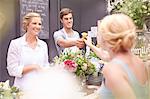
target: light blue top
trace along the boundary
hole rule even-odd
[[[116,59],[115,59],[111,62],[115,62],[116,64],[120,64],[123,68],[127,74],[128,76],[129,81],[136,96],[136,99],[148,99],[148,83],[144,84],[146,85],[141,85],[135,76],[126,63],[125,64],[122,60]],[[111,90],[110,90],[107,88],[106,87],[103,83],[102,85],[99,91],[100,91],[100,99],[115,99],[115,98],[112,93]]]

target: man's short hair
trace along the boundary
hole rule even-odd
[[[62,8],[59,14],[60,14],[60,19],[64,18],[62,17],[64,16],[69,14],[69,13],[73,14],[73,11],[71,9],[67,8]]]

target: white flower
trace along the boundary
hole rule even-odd
[[[83,63],[83,66],[81,67],[83,71],[86,71],[88,66],[86,63]]]
[[[10,89],[9,82],[9,80],[7,80],[7,81],[3,83],[2,81],[0,84],[0,88],[4,89],[5,90],[6,90]]]

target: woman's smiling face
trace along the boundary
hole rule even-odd
[[[30,22],[27,27],[27,32],[31,33],[33,35],[38,35],[41,30],[42,26],[40,25],[42,25],[41,18],[39,17],[32,17]]]

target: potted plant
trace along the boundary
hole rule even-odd
[[[131,17],[134,21],[137,27],[137,29],[143,29],[143,27],[147,19],[150,19],[150,0],[115,0],[118,2],[113,4],[113,9],[112,7],[111,13],[122,13],[126,14]]]
[[[107,0],[108,2],[108,7],[107,9],[110,14],[115,13],[123,13],[129,16],[133,19],[138,31],[137,32],[137,42],[135,48],[133,50],[134,53],[139,56],[144,60],[147,60],[149,56],[148,57],[149,53],[149,41],[150,41],[148,37],[146,36],[147,32],[149,34],[150,32],[148,32],[150,29],[149,30],[150,24],[150,0]]]

